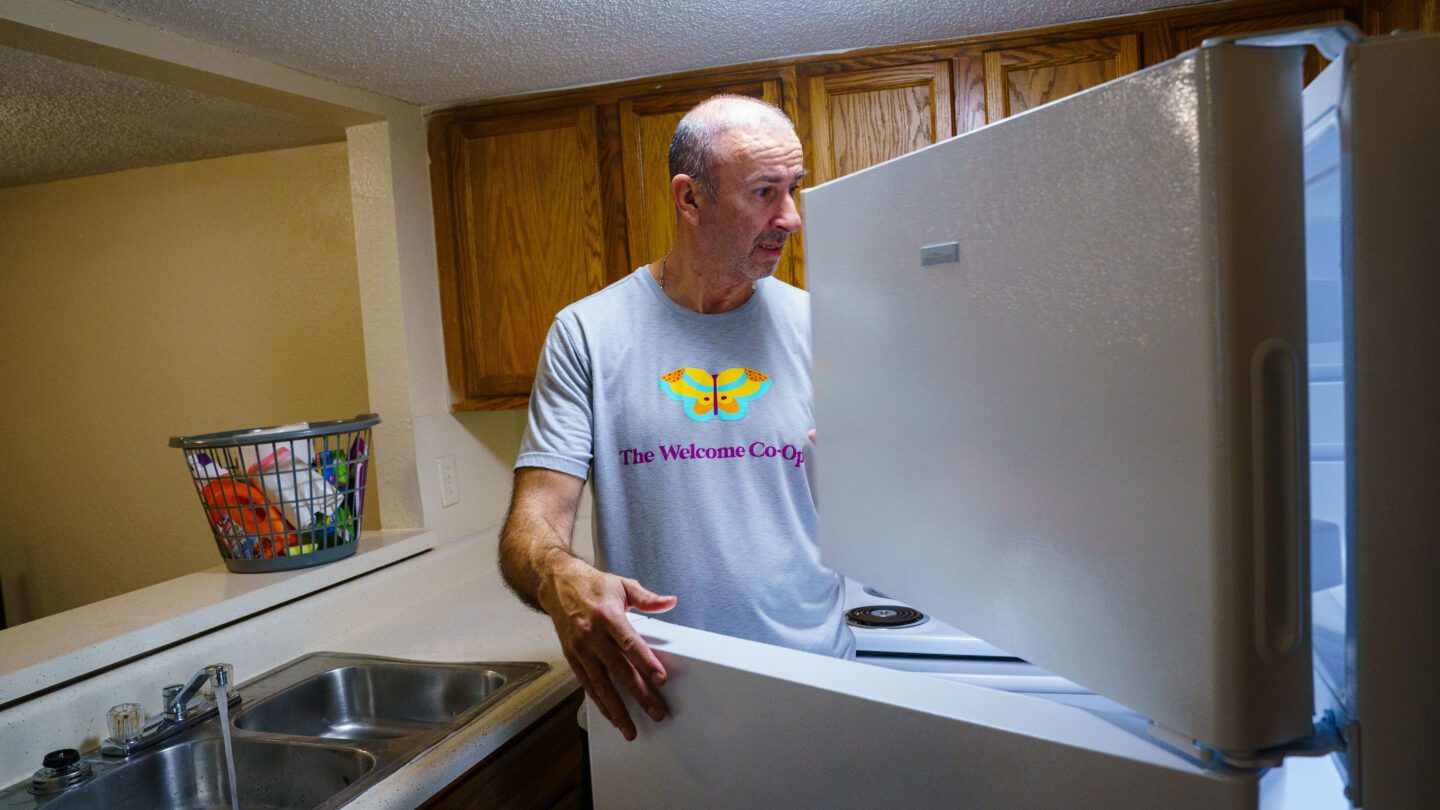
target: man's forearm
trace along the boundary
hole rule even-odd
[[[564,473],[536,468],[517,469],[516,485],[499,544],[499,564],[506,583],[524,602],[551,617],[563,654],[584,691],[627,739],[635,739],[636,729],[620,695],[627,693],[658,723],[667,711],[656,689],[665,682],[664,666],[632,627],[625,614],[631,608],[654,613],[672,608],[676,597],[653,594],[635,580],[601,572],[568,551],[584,480]]]
[[[516,471],[515,484],[499,542],[499,565],[506,584],[529,606],[544,611],[546,585],[557,565],[572,560],[579,562],[569,551],[575,516],[583,486],[583,480],[560,472],[539,468],[522,468]]]
[[[557,568],[572,561],[582,562],[568,550],[569,540],[548,521],[526,510],[512,510],[502,530],[499,551],[501,572],[506,583],[524,603],[537,610],[546,611],[542,601],[542,592],[547,581]]]

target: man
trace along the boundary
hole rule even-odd
[[[542,353],[500,551],[504,578],[523,600],[551,616],[567,661],[595,706],[630,741],[637,732],[618,691],[623,689],[658,723],[667,711],[657,689],[666,681],[666,669],[629,624],[625,611],[666,612],[675,623],[831,655],[850,655],[854,643],[842,617],[843,581],[819,563],[815,540],[815,509],[804,467],[811,408],[808,294],[770,278],[788,238],[802,226],[794,198],[804,172],[801,147],[790,120],[776,107],[745,97],[718,96],[692,109],[677,128],[670,150],[671,193],[677,212],[676,240],[666,257],[558,313]],[[569,553],[576,509],[587,475],[595,487],[598,569]]]

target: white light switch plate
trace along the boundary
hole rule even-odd
[[[442,490],[442,507],[448,507],[458,503],[460,498],[458,484],[458,480],[454,455],[448,455],[438,459],[440,478]]]

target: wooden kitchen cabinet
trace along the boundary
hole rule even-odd
[[[1325,9],[1280,15],[1261,16],[1176,27],[1172,29],[1177,54],[1199,46],[1208,38],[1283,28],[1315,25],[1344,21],[1346,17],[1344,8],[1337,7],[1332,9]],[[1304,81],[1308,84],[1329,63],[1311,46],[1307,51],[1304,63]]]
[[[719,91],[755,96],[777,103],[792,116],[806,151],[811,184],[828,181],[1170,58],[1212,36],[1349,19],[1374,35],[1396,27],[1440,29],[1440,0],[1229,0],[1048,27],[700,70],[489,102],[440,112],[431,118],[430,145],[446,353],[454,411],[525,407],[541,345],[555,312],[664,254],[674,237],[674,211],[668,192],[668,147],[675,123],[695,103]],[[794,239],[777,269],[777,278],[804,286],[803,241]],[[1307,80],[1323,65],[1314,53],[1306,61]]]
[[[954,116],[950,83],[950,62],[942,60],[889,67],[824,74],[808,78],[806,120],[811,140],[807,158],[816,184],[823,183],[948,138],[954,134]]]
[[[579,789],[581,774],[581,734],[575,717],[584,696],[577,690],[538,722],[507,742],[422,806],[426,810],[556,810],[579,807]]]
[[[437,210],[437,219],[446,218],[450,239],[439,244],[442,312],[450,383],[460,409],[519,407],[527,402],[541,346],[555,314],[566,305],[600,289],[606,282],[603,241],[605,214],[601,206],[595,111],[591,106],[580,106],[476,120],[460,120],[445,128],[443,187],[447,211]]]
[[[1372,0],[1366,3],[1365,14],[1365,33],[1376,34],[1388,33],[1397,29],[1418,30],[1433,33],[1440,33],[1440,0]]]
[[[992,123],[1008,116],[1072,94],[1135,71],[1140,67],[1139,37],[1135,33],[988,50],[983,55],[986,102],[986,122]]]
[[[782,86],[779,77],[739,83],[703,86],[671,92],[622,98],[618,104],[621,144],[619,151],[623,165],[625,209],[627,228],[627,248],[633,266],[660,260],[672,246],[676,228],[676,211],[669,190],[670,175],[668,160],[669,145],[676,127],[687,111],[708,97],[724,93],[758,98],[783,107]],[[797,240],[787,246],[775,273],[776,277],[791,283],[796,283],[795,258]]]

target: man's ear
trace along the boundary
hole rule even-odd
[[[690,176],[683,174],[677,174],[672,179],[672,197],[679,217],[693,225],[698,225],[700,214],[700,199],[703,194],[697,182]]]

